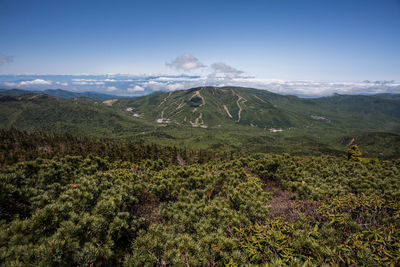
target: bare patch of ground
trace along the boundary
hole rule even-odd
[[[108,99],[110,100],[106,100],[102,102],[104,104],[108,106],[112,106],[114,103],[118,101],[118,99]]]
[[[269,105],[270,104],[259,97],[255,95],[253,95],[253,96],[262,102]]]
[[[265,192],[270,192],[272,195],[272,199],[265,204],[270,205],[270,210],[268,216],[270,218],[275,218],[280,217],[292,222],[298,220],[300,214],[321,220],[321,216],[317,210],[320,204],[318,201],[307,199],[298,199],[298,196],[294,193],[290,191],[282,189],[282,187],[275,181],[267,179],[263,180],[264,184],[263,188]],[[257,177],[257,175],[253,174],[248,168],[244,168],[245,172],[250,176]]]
[[[270,181],[264,188],[265,191],[269,191],[273,194],[272,198],[267,204],[271,207],[269,213],[269,217],[272,218],[280,217],[285,219],[288,221],[295,221],[299,219],[299,215],[302,214],[308,217],[312,217],[316,219],[321,219],[321,215],[319,214],[317,210],[320,204],[319,202],[313,200],[307,199],[298,199],[297,195],[287,190],[282,189],[276,182]]]
[[[172,93],[173,92],[169,92],[169,94],[162,100],[158,106],[159,108],[163,103],[167,102],[166,101]]]
[[[190,123],[193,127],[197,127],[204,124],[204,122],[202,118],[202,114],[203,115],[200,111],[199,117],[195,119],[195,122],[190,121]]]
[[[177,110],[181,109],[185,104],[182,100],[182,103],[179,104],[176,109]]]
[[[223,105],[224,108],[227,114],[230,118],[233,118],[228,109],[226,105]]]
[[[273,196],[273,198],[266,204],[270,205],[269,217],[271,218],[278,217],[284,217],[290,221],[297,219],[298,216],[294,208],[295,204],[295,202],[292,198],[292,193],[287,191],[286,191],[281,190],[276,192]]]
[[[159,213],[159,205],[160,205],[159,201],[157,197],[147,192],[143,192],[138,198],[139,198],[139,203],[131,207],[131,213],[137,215],[135,216],[143,217],[145,220],[147,225],[154,223],[160,222],[162,219],[161,215]]]
[[[349,143],[348,142],[347,146],[351,146],[354,142],[355,140],[354,136]]]
[[[240,122],[241,118],[241,113],[243,109],[240,105],[240,103],[244,103],[248,101],[247,100],[241,96],[236,93],[236,92],[232,90],[232,91],[234,94],[235,95],[238,97],[238,101],[237,99],[236,103],[239,109],[238,114],[238,118],[237,122]]]

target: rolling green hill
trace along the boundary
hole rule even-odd
[[[48,132],[63,133],[80,134],[96,136],[110,136],[117,137],[123,134],[130,133],[136,133],[150,127],[149,123],[144,122],[116,111],[110,109],[95,100],[87,98],[81,98],[68,100],[54,97],[43,94],[27,94],[20,96],[0,96],[0,124],[2,128],[13,128],[29,130],[39,130]]]
[[[300,154],[326,154],[343,155],[352,138],[352,144],[359,144],[368,157],[394,158],[400,156],[400,151],[395,148],[400,146],[400,100],[395,97],[337,95],[327,97],[310,99],[275,94],[265,90],[235,87],[200,87],[167,93],[158,92],[150,95],[134,98],[123,98],[100,101],[89,98],[62,99],[41,94],[31,94],[20,96],[0,96],[0,127],[68,133],[137,141],[162,145],[173,145],[184,148],[196,149],[239,150],[243,151]],[[271,133],[271,127],[279,131]]]
[[[112,106],[124,109],[131,108],[133,112],[143,116],[144,120],[153,121],[157,120],[183,126],[217,128],[234,125],[250,126],[265,129],[273,127],[287,129],[291,127],[301,128],[316,127],[339,129],[345,131],[351,130],[362,131],[385,131],[400,132],[400,101],[396,99],[385,99],[380,97],[339,95],[314,99],[307,99],[276,94],[267,91],[248,88],[230,87],[201,87],[167,93],[159,93],[132,99],[121,99]]]
[[[222,88],[210,87],[204,87],[166,93],[158,93],[147,96],[134,99],[121,99],[114,107],[131,108],[137,113],[142,115],[145,120],[154,121],[162,119],[176,125],[195,127],[212,128],[218,128],[235,125],[250,126],[261,128],[272,127],[288,127],[300,124],[299,117],[295,115],[289,114],[275,105],[280,100],[286,99],[287,97],[274,94],[267,91],[243,88],[227,87]]]

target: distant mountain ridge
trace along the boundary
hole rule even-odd
[[[124,96],[108,94],[97,92],[95,91],[77,92],[61,89],[46,89],[41,91],[39,90],[34,90],[12,89],[0,89],[0,95],[18,96],[26,94],[36,93],[49,94],[47,95],[68,99],[76,97],[86,97],[91,98],[102,99],[107,100],[105,99],[126,98],[135,98],[132,96]],[[388,99],[400,99],[400,94],[394,93],[378,93],[380,94],[364,95],[362,96],[371,96]],[[310,99],[314,99],[316,97],[312,97],[306,96],[308,97],[297,96],[300,98]],[[255,90],[268,91],[263,89],[257,89]],[[336,93],[333,95],[341,95]],[[236,88],[241,88],[240,86]]]
[[[385,158],[400,157],[400,117],[400,99],[393,96],[334,95],[329,97],[315,98],[301,98],[294,96],[280,95],[265,90],[237,87],[199,87],[190,89],[175,91],[167,93],[161,92],[134,98],[119,98],[115,96],[106,99],[82,97],[63,98],[50,96],[40,92],[16,90],[0,90],[0,128],[14,128],[26,130],[39,130],[49,132],[79,134],[117,139],[136,140],[143,142],[197,149],[238,150],[279,153],[288,152],[295,154],[341,154],[349,143],[363,145],[362,150],[370,155]]]
[[[383,93],[382,93],[378,94],[373,95],[373,96],[382,98],[391,99],[400,99],[400,94]]]
[[[77,97],[85,97],[99,99],[104,99],[102,100],[117,98],[123,98],[123,96],[119,96],[115,95],[101,93],[89,91],[87,92],[74,92],[66,90],[58,89],[48,89],[41,91],[36,91],[17,89],[0,89],[0,95],[20,96],[20,95],[36,93],[39,94],[46,94],[48,95],[66,99],[69,99]]]

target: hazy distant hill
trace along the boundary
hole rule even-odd
[[[400,157],[400,151],[395,147],[400,147],[400,99],[390,97],[337,95],[313,99],[279,95],[263,90],[235,87],[201,87],[166,93],[159,92],[142,97],[101,100],[83,97],[66,99],[30,92],[24,95],[18,90],[8,90],[8,95],[0,96],[0,128],[33,129],[61,133],[67,133],[140,140],[144,142],[198,149],[229,150],[239,150],[280,153],[287,152],[294,154],[344,154],[348,144],[362,144],[362,148],[366,155],[387,158]]]
[[[104,99],[121,98],[121,96],[112,95],[95,92],[81,92],[83,93],[74,92],[66,90],[58,89],[48,89],[41,91],[35,91],[16,89],[9,89],[11,90],[4,89],[0,89],[0,95],[5,95],[18,96],[26,94],[30,94],[34,93],[45,94],[52,96],[54,96],[67,99],[78,97],[86,97],[98,99]]]
[[[380,93],[382,94],[377,94],[373,96],[387,99],[396,99],[400,100],[400,94],[396,94],[384,93]]]
[[[17,89],[0,89],[0,95],[11,96],[20,96],[26,94],[38,93],[36,91],[32,91]]]

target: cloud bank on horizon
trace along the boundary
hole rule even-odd
[[[335,93],[342,94],[361,94],[400,93],[400,82],[386,81],[338,82],[294,81],[287,81],[276,79],[260,78],[246,75],[245,71],[239,70],[223,62],[216,62],[207,66],[193,55],[186,53],[165,64],[172,69],[185,72],[179,75],[161,74],[130,75],[126,74],[104,75],[0,75],[0,87],[9,89],[13,88],[31,90],[58,89],[72,90],[77,92],[90,91],[126,96],[139,96],[148,94],[158,91],[172,91],[204,86],[241,86],[267,90],[275,93],[305,97],[315,97],[328,96]],[[1,60],[9,64],[13,58]]]

